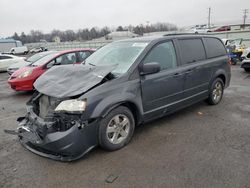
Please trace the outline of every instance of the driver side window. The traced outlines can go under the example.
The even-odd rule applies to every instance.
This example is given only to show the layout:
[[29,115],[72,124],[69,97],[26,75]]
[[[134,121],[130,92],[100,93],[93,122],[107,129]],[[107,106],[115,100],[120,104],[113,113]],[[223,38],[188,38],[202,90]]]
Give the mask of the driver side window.
[[156,62],[160,64],[161,70],[171,69],[176,67],[177,65],[176,55],[174,47],[172,42],[171,41],[167,41],[169,42],[166,42],[158,44],[155,46],[153,48],[147,55],[143,62],[144,64],[149,63]]
[[61,65],[71,64],[76,63],[76,54],[74,53],[67,53],[69,54],[65,54],[61,56],[60,55],[57,59],[56,57],[56,64]]

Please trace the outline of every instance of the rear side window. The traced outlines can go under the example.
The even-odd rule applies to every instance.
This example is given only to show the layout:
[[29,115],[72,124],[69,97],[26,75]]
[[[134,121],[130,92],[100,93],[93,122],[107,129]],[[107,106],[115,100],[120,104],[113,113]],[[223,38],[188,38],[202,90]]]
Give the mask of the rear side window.
[[207,53],[208,58],[210,58],[226,55],[226,53],[227,53],[223,44],[219,39],[215,38],[204,38],[205,42]]
[[206,59],[205,50],[201,39],[180,39],[179,41],[180,51],[181,49],[182,60],[182,64],[187,64]]
[[157,45],[152,49],[146,57],[143,62],[144,64],[149,63],[156,62],[160,64],[162,70],[174,68],[177,66],[176,56],[174,47],[172,42],[165,42]]

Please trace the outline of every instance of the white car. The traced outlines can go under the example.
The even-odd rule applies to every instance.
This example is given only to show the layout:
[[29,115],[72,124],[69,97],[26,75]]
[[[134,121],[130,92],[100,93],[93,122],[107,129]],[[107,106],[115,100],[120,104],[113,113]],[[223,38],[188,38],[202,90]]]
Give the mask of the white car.
[[15,55],[16,54],[27,54],[28,53],[28,49],[27,46],[22,46],[18,47],[15,47],[11,48],[10,53]]
[[243,52],[242,57],[241,55],[242,60],[250,60],[250,47],[248,48],[246,48]]
[[30,50],[29,49],[29,53],[37,53],[45,51],[49,50],[48,49],[44,47],[38,47],[34,48]]
[[0,54],[0,72],[6,72],[8,67],[11,65],[21,61],[24,62],[25,60],[25,58],[24,57],[20,57],[12,55],[6,54]]

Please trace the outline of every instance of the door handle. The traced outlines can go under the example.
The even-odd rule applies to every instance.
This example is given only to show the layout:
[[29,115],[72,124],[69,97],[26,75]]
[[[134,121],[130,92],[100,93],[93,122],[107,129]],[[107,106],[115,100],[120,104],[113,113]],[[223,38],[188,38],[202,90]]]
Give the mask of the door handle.
[[190,69],[189,69],[184,73],[188,74],[195,70],[197,68],[192,68]]
[[177,77],[182,74],[180,73],[174,73],[173,76],[175,77]]
[[189,69],[184,73],[188,74],[192,72],[193,70],[194,69]]

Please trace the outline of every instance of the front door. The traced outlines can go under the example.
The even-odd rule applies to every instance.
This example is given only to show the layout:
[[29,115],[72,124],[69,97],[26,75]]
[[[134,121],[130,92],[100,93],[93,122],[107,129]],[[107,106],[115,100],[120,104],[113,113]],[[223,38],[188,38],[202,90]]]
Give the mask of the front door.
[[179,69],[177,65],[177,61],[175,49],[172,41],[165,41],[167,42],[160,43],[154,46],[150,51],[145,58],[142,63],[146,64],[147,63],[156,62],[160,64],[161,68],[160,72],[152,74],[141,76],[141,82],[142,100],[145,120],[150,119],[156,118],[163,115],[167,112],[177,103],[182,99],[183,90],[184,84],[184,75]]

